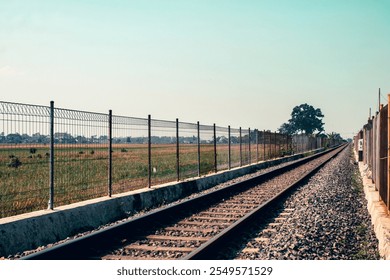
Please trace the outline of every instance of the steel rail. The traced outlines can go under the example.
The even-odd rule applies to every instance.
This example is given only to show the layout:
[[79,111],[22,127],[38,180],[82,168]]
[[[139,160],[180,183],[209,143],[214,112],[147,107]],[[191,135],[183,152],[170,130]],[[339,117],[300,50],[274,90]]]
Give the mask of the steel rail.
[[190,253],[183,258],[185,260],[210,260],[217,259],[221,249],[226,249],[227,245],[244,231],[244,229],[250,225],[252,221],[256,220],[260,215],[265,213],[266,209],[267,209],[280,198],[297,186],[301,184],[305,180],[310,177],[315,173],[333,158],[337,156],[346,146],[344,146],[337,151],[334,155],[325,161],[321,163],[307,173],[303,175],[297,180],[293,183],[270,199],[265,202],[246,215],[242,218],[238,220]]
[[[242,192],[263,182],[306,163],[332,151],[340,146],[309,156],[297,160],[279,168],[249,179],[229,185],[206,194],[203,194],[176,204],[157,209],[146,214],[106,228],[58,245],[34,253],[20,258],[23,260],[71,260],[96,259],[97,250],[102,251],[106,250],[120,243],[122,239],[132,240],[140,236],[144,236],[146,232],[158,228],[174,219],[178,220],[194,209],[200,210],[228,196],[230,197],[237,193]],[[201,249],[206,251],[215,246],[220,242],[215,237],[199,247],[196,252],[190,253],[189,258],[203,258],[205,253],[201,253]],[[237,222],[227,229],[217,235],[224,241],[228,237],[221,237],[223,232],[229,235],[238,229],[237,224],[246,223],[243,219],[241,222]],[[254,213],[244,220],[250,220]]]

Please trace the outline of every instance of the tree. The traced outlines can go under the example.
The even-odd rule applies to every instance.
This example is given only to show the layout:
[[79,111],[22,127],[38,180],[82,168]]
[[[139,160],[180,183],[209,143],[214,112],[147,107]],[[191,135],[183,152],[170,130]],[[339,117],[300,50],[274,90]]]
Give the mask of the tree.
[[282,124],[278,130],[282,133],[290,134],[299,133],[303,133],[307,135],[311,135],[315,132],[319,134],[324,131],[322,119],[324,116],[319,108],[318,110],[312,106],[306,103],[294,107],[291,114],[291,119],[289,119],[287,123]]
[[344,141],[344,140],[339,133],[332,132],[332,133],[327,134],[327,136],[329,139],[330,140],[336,142],[340,142]]
[[279,133],[291,135],[295,133],[295,130],[293,126],[289,123],[283,123],[278,130]]

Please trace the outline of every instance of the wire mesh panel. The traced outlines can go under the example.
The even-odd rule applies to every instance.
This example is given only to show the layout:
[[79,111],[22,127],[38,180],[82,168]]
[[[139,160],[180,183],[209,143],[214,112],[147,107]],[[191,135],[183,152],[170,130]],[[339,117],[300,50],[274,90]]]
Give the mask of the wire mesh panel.
[[290,135],[286,135],[286,154],[289,155],[293,155],[294,153],[292,146],[292,136]]
[[222,127],[216,127],[216,133],[217,163],[217,169],[218,171],[223,170],[227,170],[229,167],[229,141],[228,128]]
[[176,135],[176,123],[171,121],[151,120],[151,131],[152,135],[151,140],[152,147],[151,154],[152,173],[151,174],[152,181],[152,185],[175,181],[177,180],[177,172]]
[[278,149],[277,136],[276,132],[272,132],[271,135],[271,158],[273,159],[278,157]]
[[286,146],[284,135],[280,133],[275,133],[276,149],[275,157],[279,157],[284,156],[285,144]]
[[250,143],[251,151],[250,155],[251,155],[250,161],[251,163],[255,163],[259,161],[259,156],[258,136],[258,129],[251,131],[250,136]]
[[249,130],[247,129],[242,129],[241,133],[242,145],[242,165],[246,165],[250,164],[250,151],[251,153],[250,146],[250,137]]
[[279,146],[278,142],[277,133],[275,132],[271,132],[270,138],[271,140],[271,158],[273,159],[278,157],[279,155]]
[[258,149],[259,161],[264,161],[265,159],[265,131],[259,130],[258,133]]
[[231,166],[232,168],[237,167],[239,167],[241,163],[241,153],[240,151],[242,147],[240,145],[240,129],[237,129],[231,128]]
[[48,163],[50,136],[49,138],[50,107],[2,102],[0,102],[0,203],[0,218],[4,217],[47,208],[49,197],[49,168]]
[[54,114],[54,143],[55,151],[54,184],[55,196],[54,200],[56,206],[62,205],[97,197],[103,196],[107,194],[108,179],[108,153],[109,147],[108,124],[108,114],[102,114],[62,109],[56,108]]
[[298,135],[293,135],[292,140],[292,148],[295,154],[296,153],[300,153],[301,149],[300,147],[300,143]]
[[310,146],[310,150],[314,150],[318,148],[317,143],[317,138],[315,136],[311,136],[310,139],[311,143]]
[[[317,149],[322,148],[323,146],[323,141],[322,143],[323,138],[321,137],[317,137],[316,140],[316,145]],[[372,150],[373,149],[370,149],[370,153]],[[371,133],[372,135],[372,130],[370,131]],[[371,136],[370,141],[372,138]],[[370,142],[371,144],[373,143],[371,142]],[[371,156],[370,158],[372,158]]]
[[312,145],[309,136],[302,134],[298,134],[300,135],[294,135],[292,138],[293,148],[296,153],[302,153],[311,150]]
[[308,151],[313,150],[315,146],[313,139],[314,141],[314,137],[313,137],[309,135],[307,138],[308,139],[307,150]]
[[148,186],[148,121],[147,119],[116,116],[112,116],[112,123],[112,189],[113,193],[119,193],[141,188]]
[[179,122],[179,143],[180,173],[180,179],[184,179],[198,176],[198,135],[197,124],[185,123]]
[[267,160],[272,158],[272,145],[273,141],[272,139],[272,135],[271,131],[264,131],[264,139],[263,146],[264,160]]
[[201,175],[208,174],[214,172],[215,167],[214,164],[214,126],[200,125],[200,171]]
[[305,152],[311,150],[311,141],[309,136],[303,135],[303,137],[302,137],[304,141],[303,140],[304,145],[303,148],[303,152]]

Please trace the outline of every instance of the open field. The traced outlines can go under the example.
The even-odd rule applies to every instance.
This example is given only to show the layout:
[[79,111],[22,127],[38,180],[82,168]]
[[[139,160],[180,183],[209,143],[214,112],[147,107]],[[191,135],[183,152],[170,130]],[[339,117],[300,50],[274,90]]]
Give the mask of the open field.
[[[23,145],[0,145],[0,195],[1,201],[0,218],[36,210],[46,209],[48,204],[50,175],[49,162],[49,145],[39,144]],[[58,206],[107,195],[108,191],[108,162],[109,154],[107,145],[101,144],[56,144],[54,154],[55,160],[54,179],[54,205]],[[113,144],[112,162],[113,194],[124,192],[148,186],[148,155],[147,144]],[[177,180],[176,167],[176,144],[152,144],[152,185],[160,184]],[[198,176],[197,144],[180,144],[180,180]],[[200,165],[200,175],[214,173],[214,146],[210,144],[201,144]],[[218,170],[228,169],[228,144],[217,144],[217,166]],[[276,156],[275,152],[279,153],[280,148],[273,145],[259,145],[259,160]],[[240,145],[231,145],[231,163],[232,167],[240,166]],[[249,149],[248,145],[242,145],[242,165],[249,164]],[[251,148],[251,163],[255,162],[257,157],[256,148],[254,144]]]

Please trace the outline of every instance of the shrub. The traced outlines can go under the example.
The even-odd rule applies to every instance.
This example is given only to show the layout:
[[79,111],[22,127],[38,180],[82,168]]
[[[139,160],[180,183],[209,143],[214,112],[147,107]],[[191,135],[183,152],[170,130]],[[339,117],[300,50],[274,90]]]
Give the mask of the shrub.
[[37,149],[35,148],[30,148],[30,152],[31,154],[35,154],[37,151]]
[[14,168],[18,168],[21,164],[22,166],[22,162],[18,159],[20,158],[14,157],[13,157],[8,164],[8,167]]

